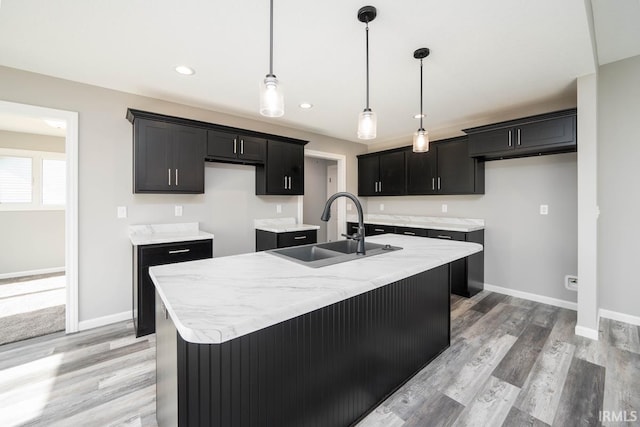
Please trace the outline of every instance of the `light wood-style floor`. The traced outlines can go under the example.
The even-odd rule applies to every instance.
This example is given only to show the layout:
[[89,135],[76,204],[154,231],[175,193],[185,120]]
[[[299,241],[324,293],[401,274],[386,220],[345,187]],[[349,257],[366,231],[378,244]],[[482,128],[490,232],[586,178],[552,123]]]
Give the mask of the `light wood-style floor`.
[[[613,411],[619,416],[626,410],[627,421],[637,417],[635,422],[604,422],[605,425],[640,426],[640,332],[638,327],[602,318],[599,342],[573,335],[576,319],[575,312],[498,294],[483,292],[470,299],[452,297],[452,346],[409,381],[360,423],[357,427],[434,426],[578,426],[599,425],[600,410]],[[16,343],[0,346],[0,426],[155,426],[155,336],[135,339],[130,321],[109,326],[68,336],[60,333]]]

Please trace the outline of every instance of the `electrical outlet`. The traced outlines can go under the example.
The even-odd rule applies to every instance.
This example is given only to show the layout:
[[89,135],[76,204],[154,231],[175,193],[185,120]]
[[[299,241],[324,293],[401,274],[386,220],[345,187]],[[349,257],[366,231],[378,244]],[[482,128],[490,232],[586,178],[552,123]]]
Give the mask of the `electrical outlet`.
[[578,289],[578,277],[576,276],[570,275],[566,275],[565,278],[565,288],[572,291],[577,291]]
[[183,214],[183,207],[179,205],[176,205],[174,209],[174,213],[176,217],[181,217]]
[[118,206],[117,209],[117,218],[126,218],[127,216],[127,207],[125,206]]
[[384,211],[384,204],[380,203],[382,204],[379,205],[380,211]]
[[548,205],[543,205],[545,204],[541,205],[540,206],[540,215],[548,215]]
[[347,211],[351,211],[352,209],[352,205],[353,204],[349,203],[347,205]]
[[277,204],[276,207],[276,213],[280,214],[281,212],[282,214],[282,206],[281,204]]
[[446,204],[442,204],[442,211],[443,213],[447,213],[448,211],[448,205]]

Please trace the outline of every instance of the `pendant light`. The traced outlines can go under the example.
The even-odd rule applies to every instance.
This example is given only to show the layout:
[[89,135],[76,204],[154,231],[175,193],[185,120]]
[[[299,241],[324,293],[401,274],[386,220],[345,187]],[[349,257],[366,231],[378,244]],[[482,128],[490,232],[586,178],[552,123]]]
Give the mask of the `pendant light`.
[[414,58],[420,59],[420,128],[414,133],[413,140],[413,152],[420,153],[429,151],[429,143],[428,132],[423,127],[423,119],[424,115],[423,110],[423,59],[429,55],[430,51],[428,48],[421,48],[414,51]]
[[361,139],[367,140],[376,138],[377,117],[375,113],[369,108],[369,28],[368,24],[376,18],[377,12],[376,8],[372,6],[365,6],[360,8],[357,15],[360,22],[366,23],[366,104],[366,108],[359,114],[358,121],[358,138]]
[[280,117],[284,115],[284,103],[282,89],[279,82],[273,72],[273,0],[270,0],[270,59],[269,72],[261,83],[260,86],[260,114],[267,117]]

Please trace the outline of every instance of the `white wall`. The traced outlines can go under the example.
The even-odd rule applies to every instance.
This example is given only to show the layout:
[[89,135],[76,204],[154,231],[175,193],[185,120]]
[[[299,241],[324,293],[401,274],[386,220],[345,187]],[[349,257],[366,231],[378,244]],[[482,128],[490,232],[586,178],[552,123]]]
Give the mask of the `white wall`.
[[[65,267],[65,215],[64,210],[50,210],[46,211],[0,211],[0,232],[3,248],[0,260],[0,275],[61,267]],[[14,149],[56,152],[64,152],[64,138],[58,137],[0,130],[0,147]]]
[[[489,284],[572,302],[576,302],[576,293],[566,290],[563,283],[565,274],[577,274],[577,153],[563,154],[486,162],[486,182],[485,195],[372,197],[367,198],[367,213],[380,213],[479,218],[486,220],[485,241],[485,282]],[[549,213],[546,217],[539,214],[539,204],[549,204]],[[442,214],[441,209],[443,203],[448,204],[448,213]],[[379,210],[380,202],[385,205],[384,213]]]
[[640,280],[636,269],[639,259],[640,228],[636,225],[640,217],[640,169],[638,163],[640,156],[640,130],[637,123],[640,118],[640,55],[634,57],[605,65],[599,68],[598,83],[598,201],[600,209],[598,236],[598,279],[600,308],[634,316],[640,317]]
[[320,226],[318,233],[318,242],[327,242],[327,223],[320,220],[327,198],[327,166],[332,163],[335,164],[336,162],[317,158],[305,157],[305,194],[303,200],[303,222],[306,224],[316,225]]
[[[203,229],[215,233],[214,251],[217,256],[253,250],[254,240],[252,218],[275,217],[275,204],[283,204],[282,216],[296,216],[294,197],[254,196],[254,171],[248,166],[209,165],[206,169],[206,193],[202,195],[132,195],[132,125],[124,118],[128,107],[309,140],[307,148],[347,155],[347,190],[357,192],[357,169],[355,155],[366,151],[366,146],[280,126],[186,106],[8,68],[0,67],[0,96],[2,100],[79,112],[79,320],[83,321],[131,310],[131,249],[127,234],[128,224],[200,221]],[[116,206],[128,206],[128,219],[116,219]],[[172,216],[175,204],[184,205],[184,215],[180,219]]]

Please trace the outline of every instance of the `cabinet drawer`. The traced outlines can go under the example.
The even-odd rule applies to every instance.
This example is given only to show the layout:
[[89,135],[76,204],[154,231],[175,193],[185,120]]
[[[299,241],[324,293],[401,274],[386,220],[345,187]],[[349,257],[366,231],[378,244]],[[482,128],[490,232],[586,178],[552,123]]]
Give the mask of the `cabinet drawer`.
[[427,229],[416,228],[408,227],[396,227],[396,234],[408,235],[413,236],[427,237],[428,231]]
[[369,224],[365,224],[365,234],[370,236],[389,233],[394,234],[396,233],[396,226],[385,225]]
[[304,231],[294,232],[279,233],[277,237],[277,247],[279,248],[302,245],[316,243],[317,241],[317,230],[308,230]]
[[428,230],[428,237],[433,238],[446,239],[451,240],[462,241],[466,241],[466,233],[462,232],[453,231],[435,230]]
[[168,264],[195,260],[208,258],[212,258],[212,239],[207,240],[179,242],[166,244],[149,245],[140,248],[140,266],[148,266]]
[[349,234],[351,235],[358,232],[358,223],[348,222],[347,223],[347,234]]

